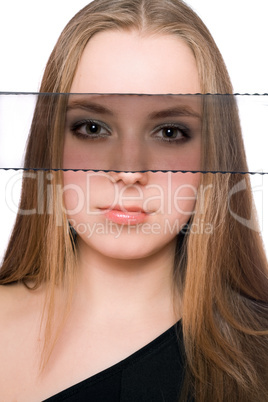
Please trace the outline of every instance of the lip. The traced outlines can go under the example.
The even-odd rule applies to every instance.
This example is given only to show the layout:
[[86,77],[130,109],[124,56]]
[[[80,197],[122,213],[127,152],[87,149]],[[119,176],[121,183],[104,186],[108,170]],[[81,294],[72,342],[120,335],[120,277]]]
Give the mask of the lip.
[[125,225],[136,225],[145,221],[148,215],[144,210],[139,207],[135,206],[122,207],[120,206],[111,206],[111,207],[104,208],[100,208],[102,209],[105,216],[108,220],[118,224]]

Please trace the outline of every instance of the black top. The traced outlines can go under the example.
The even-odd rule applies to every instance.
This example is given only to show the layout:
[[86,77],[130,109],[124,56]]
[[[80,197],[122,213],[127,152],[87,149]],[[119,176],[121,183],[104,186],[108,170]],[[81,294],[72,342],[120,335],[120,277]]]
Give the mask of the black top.
[[45,400],[45,402],[58,402],[62,401],[69,402],[160,402],[177,402],[181,391],[184,371],[184,355],[181,320],[148,344],[120,362],[81,382]]

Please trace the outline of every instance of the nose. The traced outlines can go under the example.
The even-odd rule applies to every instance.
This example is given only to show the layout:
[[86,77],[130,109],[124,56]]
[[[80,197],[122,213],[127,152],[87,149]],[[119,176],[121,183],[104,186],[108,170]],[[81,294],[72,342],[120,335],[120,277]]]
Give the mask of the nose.
[[[138,173],[140,171],[147,170],[147,158],[148,154],[146,144],[144,140],[144,133],[140,130],[134,127],[130,127],[124,126],[118,134],[117,149],[113,149],[114,152],[109,156],[111,161],[110,166],[111,170],[116,170],[122,172],[126,171]],[[140,177],[140,175],[136,176],[132,176],[134,181],[136,177]]]
[[122,181],[124,185],[131,185],[138,184],[143,186],[147,184],[148,182],[148,172],[110,172],[111,177],[113,178],[115,182],[119,182]]

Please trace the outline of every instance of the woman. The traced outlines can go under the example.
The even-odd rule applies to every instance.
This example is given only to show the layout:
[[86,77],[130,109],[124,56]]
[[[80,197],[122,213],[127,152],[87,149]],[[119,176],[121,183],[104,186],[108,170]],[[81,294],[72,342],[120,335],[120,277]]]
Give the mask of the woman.
[[[0,274],[2,310],[1,356],[5,364],[1,371],[1,399],[6,400],[43,400],[55,395],[51,400],[148,400],[245,401],[268,400],[267,376],[268,336],[268,295],[267,264],[259,235],[248,225],[242,225],[230,211],[250,220],[252,203],[248,179],[240,174],[152,173],[138,152],[131,151],[110,160],[108,167],[97,166],[92,169],[108,169],[107,173],[95,172],[54,171],[36,176],[25,175],[20,208],[23,212],[36,209],[37,213],[18,216]],[[96,0],[79,12],[65,28],[48,61],[40,91],[46,93],[127,93],[160,94],[231,93],[232,89],[226,69],[216,45],[200,19],[182,1],[126,1]],[[122,95],[112,102],[106,96],[91,110],[82,95],[40,95],[33,120],[25,162],[25,168],[92,168],[87,161],[92,162],[98,142],[123,136],[148,124],[144,114],[144,97],[129,111],[137,97]],[[185,98],[182,110],[190,107],[194,112],[162,117],[154,124],[153,137],[165,141],[179,139],[178,152],[185,151],[188,157],[175,170],[214,170],[247,171],[236,108],[233,100],[197,96]],[[171,177],[171,200],[176,199],[176,188],[186,188],[177,210],[174,205],[161,207],[154,188],[161,188],[165,197],[169,190],[167,177]],[[120,236],[81,229],[81,224],[103,224],[107,221],[122,229]],[[86,195],[89,176],[92,197],[77,210],[78,194]],[[192,231],[200,221],[211,225],[212,231]],[[181,232],[163,230],[165,220],[172,228],[179,218]],[[115,188],[125,196],[123,204],[113,204]],[[182,125],[191,127],[190,140],[185,141]],[[150,226],[149,234],[138,232],[146,223]],[[244,191],[234,191],[244,178]],[[160,233],[152,233],[153,224],[159,225]]]

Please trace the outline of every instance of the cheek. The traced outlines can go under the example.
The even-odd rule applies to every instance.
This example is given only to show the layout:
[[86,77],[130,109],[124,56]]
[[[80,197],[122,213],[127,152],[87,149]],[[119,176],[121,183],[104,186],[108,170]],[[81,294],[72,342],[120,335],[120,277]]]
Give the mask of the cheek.
[[172,205],[173,203],[173,209],[180,214],[184,215],[189,218],[191,215],[193,213],[196,201],[197,193],[200,181],[200,173],[195,174],[193,173],[187,173],[183,175],[179,181],[175,180],[172,196],[173,195]]
[[83,209],[85,202],[85,180],[81,172],[75,172],[64,172],[63,181],[63,188],[61,189],[63,201],[67,216],[79,213]]
[[100,172],[66,171],[68,172],[64,172],[63,181],[63,187],[61,190],[61,194],[66,212],[67,216],[71,217],[79,215],[83,220],[89,219],[93,216],[97,215],[98,209],[113,204],[117,194],[116,186],[112,177],[106,173]]
[[163,216],[170,215],[173,217],[187,216],[187,221],[192,213],[193,213],[195,205],[197,193],[200,181],[200,173],[169,173],[158,175],[157,185],[156,185],[155,191],[162,195],[157,198],[155,195],[155,202],[152,196],[152,204],[154,202],[158,209],[158,210]]

